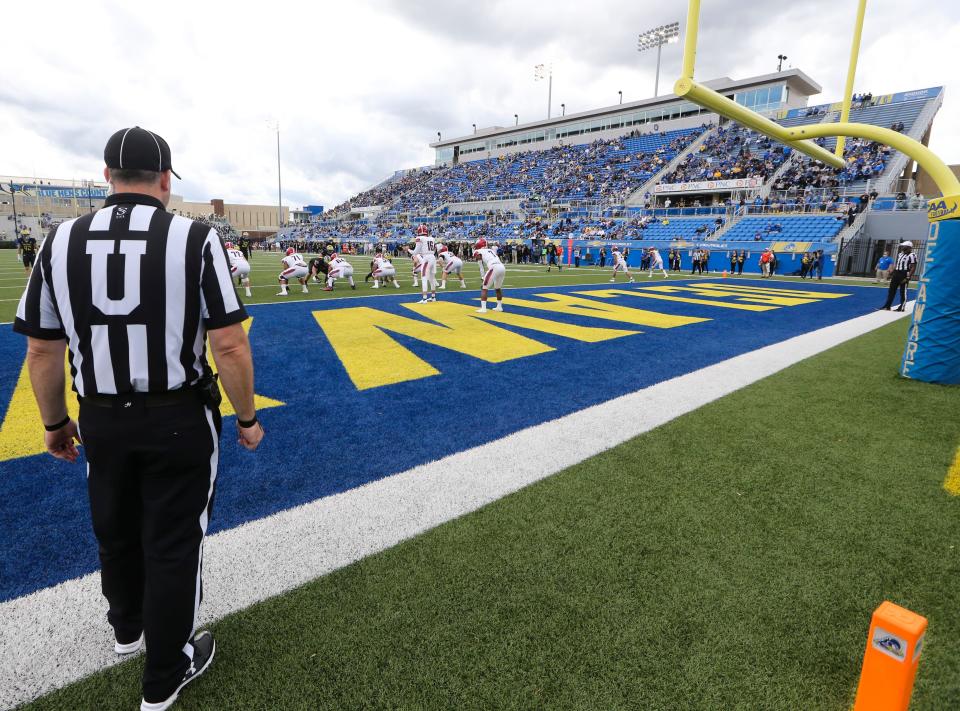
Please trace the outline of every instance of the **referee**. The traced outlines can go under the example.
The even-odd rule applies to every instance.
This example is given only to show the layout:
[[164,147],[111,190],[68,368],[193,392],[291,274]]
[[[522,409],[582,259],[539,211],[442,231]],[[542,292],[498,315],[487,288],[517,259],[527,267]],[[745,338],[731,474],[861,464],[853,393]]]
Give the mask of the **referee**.
[[[106,143],[104,176],[113,189],[101,210],[61,224],[41,243],[38,262],[18,307],[14,330],[28,337],[27,361],[31,382],[46,431],[46,450],[58,459],[75,462],[80,431],[88,465],[87,481],[93,527],[99,544],[102,590],[110,608],[106,616],[115,633],[117,654],[131,654],[147,643],[141,711],[161,711],[173,705],[181,689],[207,669],[217,649],[210,631],[196,632],[203,550],[216,481],[221,420],[219,410],[220,392],[205,359],[207,337],[225,390],[238,415],[238,444],[253,451],[264,436],[254,411],[253,368],[249,344],[241,324],[248,316],[233,289],[225,250],[215,229],[167,212],[173,173],[169,146],[160,136],[136,126],[116,132]],[[80,402],[79,426],[66,414],[64,352],[68,348],[74,389]]]
[[897,291],[900,290],[900,305],[896,310],[902,312],[905,307],[907,287],[914,274],[917,264],[917,256],[912,252],[913,244],[909,241],[904,241],[899,246],[899,252],[896,258],[893,272],[891,278],[886,301],[882,309],[890,311]]

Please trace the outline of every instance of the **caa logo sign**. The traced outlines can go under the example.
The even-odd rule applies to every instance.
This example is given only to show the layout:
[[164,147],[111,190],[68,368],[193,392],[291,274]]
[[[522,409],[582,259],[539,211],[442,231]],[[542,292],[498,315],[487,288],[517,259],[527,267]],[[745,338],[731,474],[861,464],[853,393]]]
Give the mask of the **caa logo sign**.
[[928,202],[928,219],[932,221],[942,220],[947,218],[957,211],[958,207],[958,200],[955,198],[948,198]]

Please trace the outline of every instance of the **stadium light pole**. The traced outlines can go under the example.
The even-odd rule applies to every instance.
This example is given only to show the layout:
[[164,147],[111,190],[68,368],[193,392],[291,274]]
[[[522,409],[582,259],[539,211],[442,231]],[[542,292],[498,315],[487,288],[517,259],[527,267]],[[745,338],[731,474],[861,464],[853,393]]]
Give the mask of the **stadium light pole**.
[[777,71],[779,72],[782,71],[782,64],[784,60],[788,59],[787,55],[782,54],[778,54],[778,67]]
[[655,80],[655,97],[658,96],[659,79],[662,47],[665,44],[671,44],[679,41],[679,22],[673,22],[668,24],[651,29],[639,34],[637,50],[640,52],[655,48],[657,49],[657,60]]
[[619,99],[619,104],[623,105],[622,104],[622,100],[623,94],[622,90],[620,90],[618,91]]
[[550,119],[552,112],[552,64],[549,65],[539,64],[534,66],[534,80],[537,81],[542,80],[546,78],[548,81],[548,107],[547,118]]
[[566,117],[565,116],[565,103],[562,103],[561,106],[562,112],[562,116]]
[[515,122],[515,126],[519,125],[518,124],[518,114],[514,114]]
[[279,234],[282,224],[282,193],[281,170],[280,135],[280,126],[279,119],[272,119],[267,122],[268,126],[276,131],[277,159],[278,187],[278,218],[277,235],[279,238]]
[[35,178],[33,182],[34,189],[36,202],[37,216],[38,230],[42,231],[42,224],[40,200],[40,185],[42,182]]
[[477,126],[474,122],[472,125],[473,129],[473,133],[476,134],[477,132]]

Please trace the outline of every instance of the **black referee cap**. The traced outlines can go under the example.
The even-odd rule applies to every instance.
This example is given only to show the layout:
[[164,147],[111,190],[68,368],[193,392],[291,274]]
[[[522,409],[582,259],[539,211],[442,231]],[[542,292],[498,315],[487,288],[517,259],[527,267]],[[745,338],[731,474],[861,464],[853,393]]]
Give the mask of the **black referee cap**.
[[104,151],[104,162],[109,169],[122,169],[161,172],[169,170],[180,180],[180,176],[172,169],[170,146],[162,137],[138,126],[119,130],[112,135],[107,142]]

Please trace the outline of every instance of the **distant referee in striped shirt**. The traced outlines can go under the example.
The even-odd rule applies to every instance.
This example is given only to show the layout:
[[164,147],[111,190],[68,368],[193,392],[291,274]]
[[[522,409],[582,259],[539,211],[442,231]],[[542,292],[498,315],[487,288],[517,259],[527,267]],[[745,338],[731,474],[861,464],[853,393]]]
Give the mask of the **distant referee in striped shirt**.
[[[214,495],[220,430],[219,390],[206,362],[207,336],[223,387],[238,414],[239,444],[253,451],[264,436],[254,410],[253,369],[249,344],[241,324],[248,316],[233,289],[225,250],[215,229],[165,211],[171,196],[171,149],[160,136],[138,127],[117,131],[106,143],[104,176],[113,189],[101,210],[61,224],[41,243],[38,262],[19,305],[14,330],[28,336],[28,370],[45,428],[46,449],[56,458],[75,463],[80,432],[88,464],[88,488],[94,531],[98,540],[103,592],[109,604],[107,618],[115,633],[117,654],[139,651],[145,636],[147,647],[141,710],[160,711],[173,705],[181,688],[204,672],[216,652],[212,634],[195,630],[201,595],[202,549]],[[64,351],[68,347],[74,389],[80,401],[79,427],[68,417],[65,396]]]
[[898,288],[900,293],[900,306],[895,310],[903,312],[905,308],[906,292],[909,282],[913,278],[917,264],[917,256],[912,252],[913,244],[909,241],[904,241],[899,246],[899,252],[896,258],[891,278],[886,301],[882,309],[890,311]]

